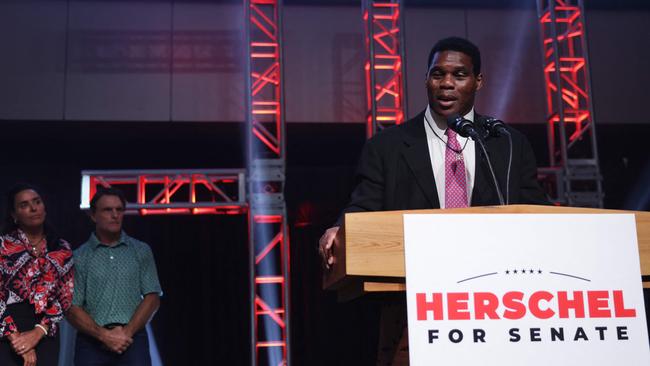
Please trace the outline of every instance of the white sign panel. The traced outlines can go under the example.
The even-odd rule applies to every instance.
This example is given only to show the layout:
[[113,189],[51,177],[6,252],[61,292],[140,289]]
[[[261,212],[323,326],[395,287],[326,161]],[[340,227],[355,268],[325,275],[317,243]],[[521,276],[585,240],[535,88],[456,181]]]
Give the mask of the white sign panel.
[[410,365],[545,365],[650,365],[650,351],[645,315],[634,215],[516,215],[502,214],[471,215],[404,215]]

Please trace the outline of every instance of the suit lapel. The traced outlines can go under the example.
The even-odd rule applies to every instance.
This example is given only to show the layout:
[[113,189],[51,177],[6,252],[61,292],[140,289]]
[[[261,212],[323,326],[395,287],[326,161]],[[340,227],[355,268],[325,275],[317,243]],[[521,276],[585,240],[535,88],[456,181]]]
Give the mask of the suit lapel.
[[433,208],[440,208],[435,181],[431,164],[429,152],[424,125],[424,111],[404,125],[404,142],[405,146],[402,152],[403,156],[414,176],[418,185]]

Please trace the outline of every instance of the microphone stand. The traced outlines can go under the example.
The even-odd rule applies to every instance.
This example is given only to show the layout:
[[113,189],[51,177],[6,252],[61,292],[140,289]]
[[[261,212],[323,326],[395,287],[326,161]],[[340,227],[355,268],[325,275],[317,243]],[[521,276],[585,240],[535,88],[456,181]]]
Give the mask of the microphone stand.
[[463,118],[459,115],[452,115],[447,118],[447,126],[463,137],[471,137],[474,141],[478,143],[481,149],[486,161],[496,190],[500,205],[505,205],[502,192],[500,188],[483,139],[470,121]]
[[508,139],[509,147],[509,153],[508,166],[506,180],[506,194],[505,198],[506,204],[509,204],[509,184],[510,180],[512,163],[513,155],[513,147],[512,136],[510,132],[506,127],[503,121],[490,117],[485,120],[485,125],[488,132],[488,136],[492,136],[497,137],[501,135],[505,135]]
[[506,188],[506,204],[509,204],[509,184],[510,180],[512,163],[513,155],[513,148],[512,137],[509,131],[505,129],[504,130],[509,142],[509,156],[507,173]]
[[476,131],[477,130],[473,129],[469,129],[469,135],[473,140],[477,142],[481,149],[483,155],[488,166],[494,185],[496,189],[500,205],[505,205],[503,195],[500,188],[489,156],[483,139]]

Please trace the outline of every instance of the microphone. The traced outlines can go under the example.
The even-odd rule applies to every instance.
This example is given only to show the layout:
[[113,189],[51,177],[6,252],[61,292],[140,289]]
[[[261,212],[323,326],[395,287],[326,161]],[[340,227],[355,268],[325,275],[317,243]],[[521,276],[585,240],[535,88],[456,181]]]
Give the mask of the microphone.
[[487,117],[484,121],[484,125],[489,134],[489,136],[496,137],[504,135],[510,135],[510,132],[508,131],[504,122],[498,119],[491,117]]
[[459,135],[463,137],[471,137],[473,140],[478,141],[482,139],[474,127],[472,122],[456,114],[457,115],[452,115],[447,118],[447,124],[449,128],[450,128]]
[[488,153],[483,139],[474,127],[472,122],[458,115],[452,115],[447,118],[448,129],[450,128],[462,137],[470,137],[477,142],[480,147],[490,172],[497,194],[500,205],[505,205],[502,193],[500,188]]

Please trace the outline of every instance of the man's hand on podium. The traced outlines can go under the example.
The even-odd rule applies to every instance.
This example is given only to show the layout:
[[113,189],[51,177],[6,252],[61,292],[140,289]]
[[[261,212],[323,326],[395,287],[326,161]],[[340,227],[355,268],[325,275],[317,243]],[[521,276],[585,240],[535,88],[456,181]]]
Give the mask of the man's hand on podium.
[[330,270],[334,262],[334,245],[336,238],[336,236],[339,230],[339,226],[335,226],[326,230],[319,240],[319,253],[321,257],[322,261],[323,268]]

